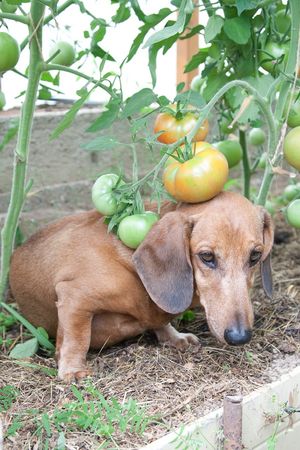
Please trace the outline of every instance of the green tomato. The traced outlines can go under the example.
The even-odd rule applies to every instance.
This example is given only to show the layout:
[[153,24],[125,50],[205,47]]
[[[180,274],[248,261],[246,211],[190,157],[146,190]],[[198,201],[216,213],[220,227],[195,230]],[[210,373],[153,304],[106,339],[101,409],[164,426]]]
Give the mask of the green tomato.
[[159,220],[159,215],[149,211],[141,214],[137,214],[125,217],[120,223],[118,229],[118,235],[121,241],[127,246],[132,249],[136,249],[141,243],[145,238],[148,233],[154,224]]
[[287,120],[287,123],[289,127],[293,128],[299,126],[300,126],[300,100],[297,100],[291,107]]
[[291,184],[287,186],[286,186],[285,190],[284,188],[283,196],[285,200],[290,201],[294,200],[300,193],[300,191],[299,186],[298,188],[296,184]]
[[198,75],[194,77],[191,82],[191,90],[198,92],[199,92],[200,88],[204,81],[201,75]]
[[300,228],[300,199],[296,199],[298,200],[294,200],[292,203],[291,202],[287,208],[286,213],[287,220],[290,225],[296,228]]
[[[261,66],[269,73],[273,74],[280,70],[283,70],[284,66],[284,58],[288,52],[288,47],[285,45],[281,45],[275,42],[269,41],[264,48],[260,50],[259,55],[259,59]],[[283,60],[278,64],[278,59]]]
[[8,3],[6,0],[2,0],[0,4],[0,9],[5,13],[15,13],[17,9],[17,5],[13,5]]
[[52,49],[50,53],[50,57],[58,51],[60,51],[51,61],[51,63],[55,64],[59,64],[65,66],[70,66],[74,63],[75,57],[75,51],[72,45],[67,42],[63,41],[58,41]]
[[267,153],[265,152],[263,152],[260,157],[257,167],[260,169],[265,169],[267,160]]
[[228,164],[229,168],[231,168],[235,166],[241,161],[243,154],[242,148],[239,142],[234,140],[225,140],[212,144],[214,148],[215,147],[226,157]]
[[287,162],[293,167],[300,171],[300,126],[294,128],[288,132],[284,139],[283,146],[283,148],[284,156]]
[[[106,174],[99,177],[95,182],[92,188],[92,200],[95,207],[102,215],[107,216],[111,216],[118,211],[118,206],[116,198],[114,197],[113,190],[116,186],[119,180],[119,176],[115,174]],[[124,184],[122,181],[118,184]]]
[[233,126],[234,127],[230,127],[232,120],[224,117],[221,120],[220,125],[220,129],[223,134],[229,134],[233,133],[237,126],[236,122]]
[[6,103],[5,96],[3,92],[1,90],[0,92],[0,109],[1,111],[4,107]]
[[0,72],[4,72],[11,69],[15,67],[19,59],[20,51],[19,46],[16,40],[11,36],[7,33],[3,32],[0,32]]
[[260,128],[252,128],[249,133],[248,139],[249,137],[249,143],[254,146],[258,146],[263,144],[264,143],[266,139],[266,135],[264,131]]
[[267,200],[265,206],[266,210],[270,213],[268,214],[274,215],[275,213],[275,208],[274,203],[269,200]]
[[284,9],[280,9],[275,15],[274,20],[276,28],[279,33],[284,34],[288,32],[291,26],[291,18],[289,14],[286,14],[286,10]]

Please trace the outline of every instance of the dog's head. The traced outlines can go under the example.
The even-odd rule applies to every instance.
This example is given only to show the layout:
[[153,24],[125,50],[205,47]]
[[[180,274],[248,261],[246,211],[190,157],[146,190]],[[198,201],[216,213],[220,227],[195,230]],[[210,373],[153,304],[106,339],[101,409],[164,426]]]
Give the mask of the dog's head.
[[251,339],[253,323],[253,310],[249,295],[249,291],[253,283],[255,271],[261,266],[263,286],[268,297],[272,296],[272,284],[270,264],[270,254],[273,242],[273,225],[269,214],[261,207],[255,206],[242,196],[232,193],[222,193],[212,200],[203,204],[191,205],[183,204],[177,211],[167,213],[151,230],[144,241],[134,253],[133,258],[136,270],[151,298],[161,309],[172,314],[178,314],[190,307],[195,293],[199,296],[200,304],[204,307],[209,328],[219,341],[234,345],[244,344]]

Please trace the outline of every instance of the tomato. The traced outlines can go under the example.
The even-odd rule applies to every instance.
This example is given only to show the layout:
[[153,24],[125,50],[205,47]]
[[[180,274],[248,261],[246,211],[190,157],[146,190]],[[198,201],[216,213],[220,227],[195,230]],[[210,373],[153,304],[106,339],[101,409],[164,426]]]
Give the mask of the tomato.
[[[154,133],[164,132],[157,137],[159,142],[167,144],[171,144],[174,143],[189,133],[195,125],[197,120],[197,116],[192,112],[188,112],[182,115],[182,118],[176,118],[174,110],[174,115],[168,112],[164,112],[159,114],[156,118],[154,125]],[[206,137],[208,133],[209,129],[208,119],[205,119],[202,123],[197,132],[193,140],[194,141],[203,141]]]
[[118,235],[121,241],[127,246],[132,249],[136,249],[145,238],[148,233],[154,224],[159,220],[159,216],[152,212],[148,211],[141,214],[137,214],[125,217],[120,223],[118,229]]
[[0,92],[0,109],[1,111],[4,107],[6,103],[5,97],[3,92],[1,90]]
[[292,203],[291,202],[287,208],[286,213],[287,220],[290,225],[296,228],[300,228],[300,199],[296,199],[298,200],[294,200]]
[[267,160],[267,153],[265,152],[261,154],[257,167],[261,169],[265,169]]
[[2,0],[0,4],[0,9],[5,13],[15,13],[17,9],[17,5],[8,4],[6,0]]
[[11,36],[7,33],[3,32],[0,32],[0,72],[4,72],[11,69],[15,67],[19,59],[20,51],[19,46],[16,40]]
[[300,171],[300,126],[294,128],[288,132],[284,139],[283,146],[283,148],[284,156],[287,162],[293,167]]
[[266,210],[270,213],[268,214],[274,215],[276,211],[275,212],[275,208],[274,203],[268,200],[267,199],[265,206]]
[[215,149],[209,148],[201,151],[191,159],[182,163],[176,161],[166,167],[163,174],[163,181],[166,189],[176,200],[191,203],[204,202],[216,196],[222,189],[228,177],[228,164],[226,159],[222,153]]
[[298,188],[296,184],[290,184],[284,189],[283,194],[283,196],[285,200],[290,201],[294,200],[296,197],[300,195],[300,191],[299,186]]
[[95,207],[99,212],[105,216],[111,216],[118,211],[118,206],[117,201],[113,193],[113,189],[116,187],[118,182],[120,186],[125,183],[119,180],[119,176],[115,174],[106,174],[99,177],[95,182],[92,188],[92,200]]
[[52,49],[50,53],[50,57],[54,54],[59,50],[60,51],[51,61],[51,63],[55,64],[59,64],[65,66],[70,66],[74,63],[75,57],[75,51],[72,45],[67,42],[63,41],[58,41]]
[[291,18],[289,14],[286,14],[286,10],[285,9],[281,9],[275,14],[274,21],[278,32],[283,34],[287,33],[291,26]]
[[237,165],[241,160],[243,155],[243,151],[241,146],[238,141],[234,140],[225,140],[213,144],[213,146],[217,148],[226,158],[228,163],[229,168],[231,168]]
[[233,133],[237,126],[236,122],[231,128],[230,126],[232,122],[232,120],[227,118],[223,117],[220,122],[220,129],[223,134],[229,134]]
[[299,126],[300,126],[300,100],[297,100],[291,107],[291,108],[288,115],[287,122],[288,126],[292,128]]
[[[278,44],[275,42],[269,41],[264,48],[260,50],[259,55],[259,60],[261,65],[267,72],[272,73],[276,72],[278,70],[283,70],[285,58],[281,58],[287,54],[288,50],[287,46]],[[278,63],[277,59],[280,59],[281,63]]]
[[201,86],[204,80],[203,79],[201,75],[197,75],[192,79],[190,87],[193,91],[199,92]]
[[254,146],[258,146],[263,144],[264,143],[266,139],[266,135],[264,131],[260,128],[252,128],[249,133],[248,137],[249,139],[249,143]]

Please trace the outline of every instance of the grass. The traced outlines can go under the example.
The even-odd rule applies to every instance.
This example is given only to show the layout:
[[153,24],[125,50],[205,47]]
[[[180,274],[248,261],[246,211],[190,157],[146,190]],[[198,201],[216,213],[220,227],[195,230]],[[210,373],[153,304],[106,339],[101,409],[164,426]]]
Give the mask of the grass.
[[[66,432],[83,432],[92,433],[97,439],[101,448],[111,448],[111,443],[117,446],[113,448],[119,448],[115,442],[114,436],[120,433],[143,434],[149,424],[154,422],[157,418],[148,415],[146,410],[140,406],[134,399],[130,398],[121,403],[114,398],[106,399],[103,394],[93,387],[91,383],[87,382],[80,388],[75,385],[71,386],[72,399],[68,399],[61,405],[56,407],[51,412],[44,409],[28,409],[16,414],[6,431],[5,437],[15,436],[18,432],[30,429],[31,439],[35,438],[40,449],[46,450],[53,448],[62,450],[66,448]],[[8,385],[0,390],[0,403],[1,411],[5,412],[12,406],[18,395],[17,389]]]

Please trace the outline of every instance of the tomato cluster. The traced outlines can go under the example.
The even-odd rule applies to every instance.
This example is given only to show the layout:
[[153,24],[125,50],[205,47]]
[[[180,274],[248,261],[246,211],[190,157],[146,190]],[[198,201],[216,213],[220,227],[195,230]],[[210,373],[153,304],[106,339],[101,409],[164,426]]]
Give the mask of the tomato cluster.
[[[106,174],[99,177],[95,182],[92,188],[92,200],[95,207],[103,216],[110,217],[117,213],[122,213],[124,208],[124,204],[118,202],[115,192],[118,187],[124,186],[124,182],[117,174]],[[118,226],[118,236],[123,243],[130,248],[136,249],[138,246],[144,239],[154,224],[159,220],[159,216],[155,212],[147,211],[143,213],[125,216],[120,222]]]

